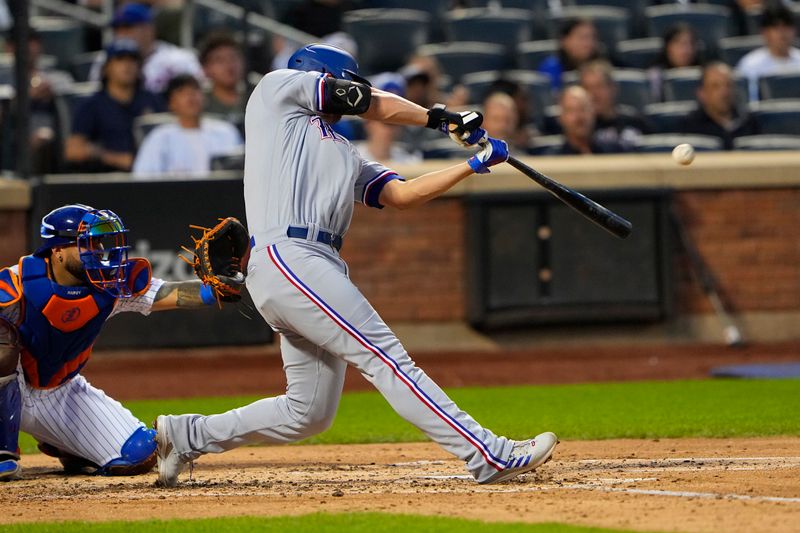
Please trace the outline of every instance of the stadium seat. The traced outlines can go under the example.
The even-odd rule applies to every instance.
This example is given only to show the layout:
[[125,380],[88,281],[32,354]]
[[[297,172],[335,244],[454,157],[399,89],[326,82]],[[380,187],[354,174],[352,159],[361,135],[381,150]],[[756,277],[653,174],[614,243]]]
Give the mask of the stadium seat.
[[31,17],[30,22],[31,26],[39,33],[42,43],[43,52],[56,57],[58,69],[69,70],[73,58],[85,51],[84,34],[84,27],[77,22],[65,18],[53,17]]
[[76,110],[82,102],[99,90],[103,86],[98,82],[85,82],[83,83],[75,83],[68,90],[55,95],[54,102],[56,113],[58,117],[59,133],[61,139],[67,139],[72,130],[72,120]]
[[732,32],[730,9],[722,6],[706,4],[680,4],[675,3],[665,5],[651,6],[644,9],[651,36],[663,36],[668,29],[678,23],[687,23],[695,29],[699,38],[705,43],[706,49],[710,51],[713,56],[717,49],[717,44],[720,39],[730,36]]
[[666,102],[692,100],[696,98],[696,91],[700,84],[702,73],[701,67],[687,67],[665,70],[663,77],[663,95]]
[[428,42],[440,42],[446,39],[444,32],[444,20],[450,6],[450,0],[366,0],[355,4],[360,8],[378,8],[405,9],[423,12],[429,15],[429,27]]
[[555,104],[548,106],[544,109],[544,113],[542,133],[549,135],[562,134],[562,129],[559,121],[560,111],[560,107],[556,102]]
[[99,56],[105,52],[100,51],[94,51],[77,55],[73,58],[72,58],[70,71],[77,82],[84,82],[89,81],[89,77],[92,67]]
[[513,54],[518,44],[531,40],[531,11],[507,8],[501,11],[489,10],[481,8],[453,10],[446,15],[446,33],[450,41],[467,41],[497,43],[504,46],[509,53]]
[[616,57],[618,63],[628,68],[646,69],[653,66],[660,53],[664,41],[659,37],[647,38],[626,40],[617,43],[617,50]]
[[212,171],[224,171],[228,170],[233,171],[242,171],[244,168],[244,158],[245,160],[244,148],[236,150],[229,153],[216,155],[211,158],[210,165]]
[[428,13],[405,9],[366,9],[347,12],[344,16],[344,28],[355,39],[359,49],[358,59],[360,68],[367,74],[397,70],[403,65],[416,48],[427,42],[430,17]]
[[616,44],[630,37],[628,23],[629,12],[625,9],[601,6],[577,6],[563,8],[560,12],[551,14],[550,19],[552,23],[550,25],[551,37],[556,38],[560,26],[563,21],[570,18],[586,18],[591,19],[596,28],[599,41],[604,45],[606,50],[612,53],[616,50]]
[[556,53],[558,49],[558,41],[554,40],[539,40],[520,43],[517,49],[518,67],[530,70],[537,70],[544,59],[551,55]]
[[[759,92],[761,100],[776,99],[787,99],[800,97],[800,70],[788,72],[766,76],[759,78]],[[800,131],[800,125],[798,125],[798,131]]]
[[452,42],[439,44],[423,45],[416,50],[418,54],[435,58],[438,62],[444,73],[451,77],[454,83],[460,82],[463,76],[472,72],[495,70],[505,70],[509,65],[509,57],[503,46],[489,43],[473,42]]
[[546,135],[536,136],[529,144],[527,151],[530,155],[544,155],[561,146],[564,142],[564,136],[559,134],[557,135]]
[[526,91],[531,105],[532,118],[535,123],[543,118],[544,109],[553,103],[549,77],[542,74],[525,70],[493,71],[473,73],[464,76],[461,81],[470,91],[472,104],[480,104],[492,84],[502,79],[517,83],[522,89]]
[[527,18],[531,21],[531,30],[533,35],[533,39],[545,39],[549,34],[548,25],[547,23],[551,0],[468,0],[466,3],[468,7],[475,8],[489,8],[500,12],[504,12],[508,9],[517,9],[526,10],[529,14]]
[[645,106],[651,102],[651,93],[650,82],[646,72],[642,70],[634,69],[614,69],[612,75],[618,87],[618,103],[630,106],[641,112],[644,111]]
[[653,126],[658,133],[676,133],[681,131],[684,119],[690,113],[696,109],[698,105],[696,101],[682,101],[678,102],[671,102],[650,104],[645,107],[645,117]]
[[449,138],[444,137],[426,143],[423,147],[423,158],[426,159],[468,159],[474,152],[458,146]]
[[744,36],[728,37],[720,40],[718,44],[719,46],[720,57],[724,62],[732,67],[736,66],[744,55],[757,48],[763,46],[763,40],[760,35],[748,35]]
[[769,100],[751,103],[750,108],[761,128],[762,133],[768,134],[795,135],[798,131],[798,124],[800,124],[800,99],[789,99],[785,100]]
[[631,37],[645,37],[647,34],[644,25],[644,8],[649,2],[625,0],[562,0],[565,5],[580,6],[602,6],[623,9],[627,11],[629,33]]
[[800,136],[796,135],[753,135],[734,138],[733,144],[734,149],[741,150],[800,150]]
[[133,124],[133,134],[137,146],[140,146],[144,139],[152,130],[161,125],[175,122],[176,118],[172,113],[165,112],[163,113],[152,113],[141,115],[135,118]]
[[636,147],[636,151],[645,153],[662,152],[671,152],[675,146],[684,143],[688,143],[692,145],[696,151],[715,151],[723,149],[723,143],[721,139],[717,137],[702,135],[670,134],[652,134],[639,137]]

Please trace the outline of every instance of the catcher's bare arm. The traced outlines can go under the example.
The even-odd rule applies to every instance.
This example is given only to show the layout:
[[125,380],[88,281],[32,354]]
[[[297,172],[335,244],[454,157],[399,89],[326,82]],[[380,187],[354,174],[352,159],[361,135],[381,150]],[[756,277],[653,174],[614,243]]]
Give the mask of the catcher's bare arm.
[[179,308],[184,309],[207,307],[207,304],[203,301],[201,292],[203,285],[201,281],[197,280],[190,281],[170,282],[165,282],[160,288],[156,294],[152,308],[152,311],[159,311],[175,309]]

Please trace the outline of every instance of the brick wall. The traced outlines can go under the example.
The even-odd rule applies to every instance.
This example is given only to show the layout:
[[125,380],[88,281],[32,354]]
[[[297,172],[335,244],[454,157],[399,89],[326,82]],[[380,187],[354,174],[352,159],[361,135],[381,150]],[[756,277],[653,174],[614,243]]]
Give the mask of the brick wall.
[[[350,265],[352,279],[386,320],[464,320],[466,303],[464,240],[466,219],[461,199],[444,197],[418,209],[402,212],[358,207],[342,253]],[[722,296],[738,311],[784,311],[800,309],[800,189],[765,189],[759,190],[686,191],[676,193],[677,209],[705,260],[711,267],[722,290]],[[686,258],[680,253],[675,255],[676,306],[679,313],[711,312],[711,308],[696,282],[691,277]]]
[[16,264],[21,256],[27,253],[27,239],[28,231],[26,211],[0,209],[0,268],[4,268],[13,264]]

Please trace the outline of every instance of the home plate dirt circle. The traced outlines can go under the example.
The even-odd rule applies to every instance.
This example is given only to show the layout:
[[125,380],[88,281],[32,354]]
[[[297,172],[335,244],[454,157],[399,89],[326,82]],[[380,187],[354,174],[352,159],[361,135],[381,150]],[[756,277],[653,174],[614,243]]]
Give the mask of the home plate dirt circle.
[[4,485],[0,503],[6,512],[0,523],[60,520],[128,520],[253,515],[271,516],[315,512],[346,512],[373,511],[451,516],[491,521],[556,522],[632,529],[674,531],[796,531],[796,519],[800,510],[800,438],[759,438],[755,439],[682,439],[561,442],[553,459],[537,471],[509,483],[484,486],[473,482],[461,463],[430,443],[323,446],[283,446],[242,448],[225,454],[204,456],[196,464],[191,478],[175,489],[155,489],[155,474],[140,477],[114,478],[60,475],[55,460],[41,455],[26,456],[24,479]]

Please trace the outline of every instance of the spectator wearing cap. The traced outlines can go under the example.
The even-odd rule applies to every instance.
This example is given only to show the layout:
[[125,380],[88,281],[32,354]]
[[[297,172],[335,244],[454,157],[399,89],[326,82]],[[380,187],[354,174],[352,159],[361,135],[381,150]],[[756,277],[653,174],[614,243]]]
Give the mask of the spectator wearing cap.
[[578,155],[622,152],[623,150],[617,143],[600,140],[594,137],[595,125],[595,114],[591,98],[585,89],[578,85],[572,85],[563,90],[559,98],[560,112],[559,121],[561,125],[565,139],[562,145],[548,152],[553,155]]
[[[404,127],[371,120],[365,120],[364,124],[367,140],[355,143],[356,148],[364,159],[383,163],[402,164],[414,164],[422,161],[421,153],[413,151],[398,141],[403,131]],[[405,96],[405,81],[402,75],[391,73],[384,73],[372,78],[373,87],[378,90],[395,94],[399,96]]]
[[632,108],[617,103],[618,87],[612,75],[613,69],[610,63],[604,60],[597,60],[586,64],[580,69],[580,84],[587,92],[592,102],[595,115],[595,139],[603,143],[619,144],[624,150],[632,150],[636,145],[641,135],[648,132],[649,128],[642,117]]
[[175,115],[176,122],[159,126],[149,133],[143,141],[133,166],[133,173],[136,178],[148,179],[167,174],[200,177],[209,175],[212,157],[232,154],[242,147],[243,141],[239,131],[232,125],[223,121],[203,116],[204,97],[199,81],[191,75],[184,74],[175,77],[169,83],[165,94],[170,111]]
[[713,62],[706,65],[703,69],[701,83],[697,91],[698,109],[687,116],[682,128],[684,133],[697,134],[719,137],[723,142],[724,148],[729,150],[733,148],[733,138],[741,136],[760,134],[760,128],[753,116],[737,108],[733,75],[729,66],[721,62]]
[[141,57],[136,43],[130,40],[118,40],[111,43],[106,50],[106,59],[102,71],[103,87],[79,106],[73,119],[72,133],[66,141],[65,158],[75,170],[91,172],[116,171],[129,171],[133,162],[135,143],[133,135],[133,124],[136,117],[144,114],[163,111],[163,103],[159,97],[142,88],[140,81]]
[[758,101],[758,78],[764,76],[783,72],[800,70],[800,49],[792,46],[796,33],[794,16],[791,10],[782,4],[773,4],[763,10],[761,21],[761,35],[765,45],[746,54],[737,65],[736,70],[739,74],[748,78],[749,82],[749,96],[751,101]]
[[200,59],[208,84],[205,96],[206,102],[206,112],[217,114],[233,122],[241,122],[247,102],[247,95],[244,80],[245,63],[241,48],[235,39],[228,34],[218,33],[208,37],[201,48]]
[[[115,39],[131,39],[137,43],[143,59],[142,73],[146,90],[159,94],[164,91],[169,80],[176,75],[187,73],[202,79],[202,68],[197,58],[193,52],[162,41],[156,40],[155,26],[150,6],[140,3],[127,3],[116,11],[112,20],[112,25]],[[105,59],[100,56],[95,63],[90,74],[90,79],[95,80],[100,79],[100,67]]]

